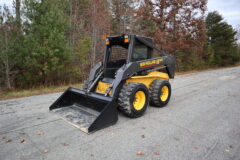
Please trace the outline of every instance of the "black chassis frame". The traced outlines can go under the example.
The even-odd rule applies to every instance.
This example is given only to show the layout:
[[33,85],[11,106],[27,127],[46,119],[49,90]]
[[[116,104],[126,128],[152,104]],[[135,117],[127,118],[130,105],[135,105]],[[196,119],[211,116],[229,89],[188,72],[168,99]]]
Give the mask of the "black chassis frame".
[[[167,74],[168,74],[170,78],[174,78],[175,72],[175,66],[176,62],[175,58],[171,55],[167,54],[163,51],[159,49],[154,47],[152,43],[152,39],[149,38],[136,35],[128,35],[129,41],[128,55],[126,60],[126,64],[125,64],[116,71],[116,75],[112,85],[111,87],[112,93],[113,94],[109,95],[115,101],[118,96],[119,92],[126,80],[130,78],[135,74],[142,71],[147,71],[159,67],[159,69],[166,68]],[[164,56],[133,62],[131,61],[133,53],[133,49],[136,42],[136,40],[137,40],[149,47],[151,49],[155,49],[159,51]],[[97,63],[91,70],[89,75],[88,84],[87,94],[95,95],[93,90],[94,90],[97,84],[97,83],[103,74],[104,67],[106,67],[110,55],[107,54],[107,46],[106,46],[104,58],[104,61],[102,62]],[[140,63],[149,61],[153,60],[161,58],[164,60],[161,63],[156,65],[144,68],[140,67]],[[125,35],[121,35],[123,36],[118,36],[108,37],[110,44],[112,39],[116,39],[116,38],[124,40]],[[104,96],[108,96],[107,94]]]

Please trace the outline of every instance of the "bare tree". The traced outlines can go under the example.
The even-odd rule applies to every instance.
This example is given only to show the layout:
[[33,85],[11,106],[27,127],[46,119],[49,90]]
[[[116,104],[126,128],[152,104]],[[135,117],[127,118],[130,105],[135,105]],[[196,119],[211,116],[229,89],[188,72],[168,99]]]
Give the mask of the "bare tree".
[[121,34],[128,33],[132,31],[132,26],[134,19],[134,0],[111,0],[110,3],[110,8],[112,19],[112,30],[113,34]]
[[90,0],[89,15],[90,22],[89,30],[92,36],[92,46],[91,63],[92,67],[94,65],[96,61],[98,61],[103,58],[103,44],[105,41],[106,36],[109,35],[110,31],[110,14],[108,9],[109,5],[107,1],[105,0]]
[[6,86],[7,89],[11,89],[12,87],[12,82],[11,84],[12,79],[11,78],[13,74],[13,69],[15,65],[17,62],[15,58],[14,53],[12,47],[15,40],[15,36],[14,33],[16,26],[15,28],[14,22],[14,18],[7,7],[5,6],[4,5],[3,10],[0,10],[0,67],[1,67],[0,71],[2,71],[3,72]]

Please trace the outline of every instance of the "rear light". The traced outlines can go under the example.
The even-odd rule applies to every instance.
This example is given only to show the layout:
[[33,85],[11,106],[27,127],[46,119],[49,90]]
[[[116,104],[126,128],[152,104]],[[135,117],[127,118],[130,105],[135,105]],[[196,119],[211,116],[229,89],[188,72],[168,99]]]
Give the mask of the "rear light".
[[129,43],[129,39],[127,35],[125,35],[124,38],[124,43]]
[[110,45],[110,43],[109,39],[106,39],[105,43],[106,45]]

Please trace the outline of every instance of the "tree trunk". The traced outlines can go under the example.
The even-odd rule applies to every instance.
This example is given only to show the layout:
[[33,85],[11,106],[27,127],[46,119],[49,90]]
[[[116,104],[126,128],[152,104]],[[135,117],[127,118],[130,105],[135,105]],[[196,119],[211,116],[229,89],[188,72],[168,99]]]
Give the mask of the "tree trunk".
[[91,66],[92,67],[93,67],[96,59],[96,50],[97,36],[97,32],[95,27],[93,28],[92,43],[92,51],[93,49],[92,53]]
[[69,22],[70,28],[69,39],[69,43],[71,46],[71,50],[70,48],[71,51],[72,56],[73,54],[73,45],[74,47],[73,41],[74,27],[73,20],[74,22],[73,13],[73,0],[70,0],[70,15]]
[[6,76],[6,85],[8,90],[10,90],[12,88],[10,78],[10,74],[8,62],[5,70]]
[[[9,63],[8,54],[6,51],[6,57],[4,65],[5,63],[5,72],[6,80],[5,78],[6,82],[6,86],[9,91],[12,87],[11,88],[10,74],[10,70]],[[7,52],[8,50],[8,40],[7,37],[8,39],[7,31],[5,31],[5,48]]]
[[21,0],[16,0],[15,13],[16,11],[16,21],[18,33],[21,33],[21,15],[20,11],[21,5]]
[[[93,17],[92,24],[92,56],[91,63],[91,67],[93,67],[96,59],[96,50],[97,36],[97,29],[95,20]],[[95,16],[96,12],[96,5],[94,1],[93,8],[93,16]]]

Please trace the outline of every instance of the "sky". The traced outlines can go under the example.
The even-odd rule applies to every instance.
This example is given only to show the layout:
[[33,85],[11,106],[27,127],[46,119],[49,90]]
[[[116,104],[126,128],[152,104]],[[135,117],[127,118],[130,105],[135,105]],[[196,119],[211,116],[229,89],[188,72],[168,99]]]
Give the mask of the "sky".
[[240,0],[208,0],[208,10],[209,12],[217,10],[224,18],[224,20],[230,24],[235,28],[238,26],[236,25],[240,25]]
[[[240,26],[240,0],[208,0],[208,10],[209,12],[217,10],[224,18],[225,21],[233,26],[233,28],[236,28],[239,24]],[[6,5],[11,7],[13,3],[13,0],[0,0],[0,5],[3,5],[5,3]]]

